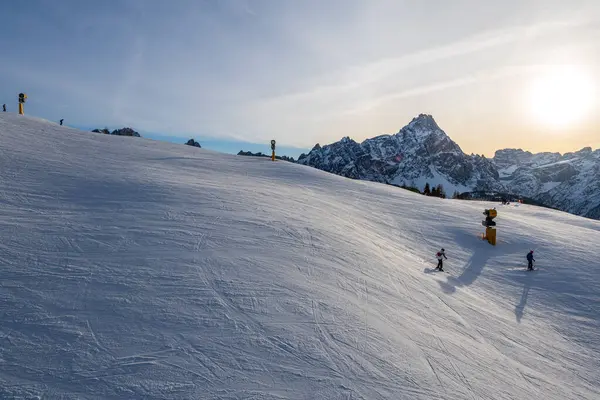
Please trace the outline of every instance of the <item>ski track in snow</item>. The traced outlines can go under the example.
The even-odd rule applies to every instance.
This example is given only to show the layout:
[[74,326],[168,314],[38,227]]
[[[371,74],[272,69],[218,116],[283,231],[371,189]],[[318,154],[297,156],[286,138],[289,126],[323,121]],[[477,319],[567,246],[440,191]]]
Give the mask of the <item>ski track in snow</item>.
[[[600,222],[529,206],[503,207],[491,203],[434,199],[376,183],[349,180],[303,166],[260,158],[231,156],[183,145],[83,132],[33,118],[2,113],[0,123],[0,398],[155,399],[593,399],[600,398],[600,271],[596,248],[600,240]],[[480,240],[482,211],[497,206],[498,244],[495,248]],[[446,248],[445,273],[428,273],[436,266],[435,251]],[[524,255],[533,248],[539,270],[528,274]]]

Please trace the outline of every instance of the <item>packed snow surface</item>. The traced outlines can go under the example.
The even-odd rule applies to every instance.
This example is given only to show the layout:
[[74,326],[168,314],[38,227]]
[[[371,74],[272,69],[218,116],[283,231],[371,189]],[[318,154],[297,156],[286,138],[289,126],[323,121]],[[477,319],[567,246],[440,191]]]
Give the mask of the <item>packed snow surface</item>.
[[[5,113],[0,114],[0,398],[127,399],[600,399],[600,222],[542,208],[429,198],[390,186],[347,179],[304,166],[269,159],[224,155],[188,146],[84,132],[28,117]],[[494,247],[479,239],[483,208],[498,206],[498,244]],[[446,272],[433,272],[436,250],[446,248]],[[525,272],[525,254],[534,248],[538,271]]]

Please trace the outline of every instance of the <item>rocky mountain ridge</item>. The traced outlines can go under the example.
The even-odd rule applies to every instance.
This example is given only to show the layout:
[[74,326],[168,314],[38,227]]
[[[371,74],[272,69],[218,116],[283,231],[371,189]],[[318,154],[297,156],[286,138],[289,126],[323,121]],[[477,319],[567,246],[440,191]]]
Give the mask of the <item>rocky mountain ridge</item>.
[[577,152],[565,153],[533,153],[519,149],[505,149],[496,151],[494,158],[490,159],[479,155],[467,155],[438,125],[431,115],[421,114],[395,134],[378,136],[359,143],[347,137],[326,146],[315,145],[310,152],[299,157],[298,163],[354,179],[359,179],[391,184],[413,186],[422,190],[426,183],[444,186],[446,193],[481,191],[500,192],[526,196],[558,209],[593,218],[600,218],[600,150],[593,151],[589,146]]

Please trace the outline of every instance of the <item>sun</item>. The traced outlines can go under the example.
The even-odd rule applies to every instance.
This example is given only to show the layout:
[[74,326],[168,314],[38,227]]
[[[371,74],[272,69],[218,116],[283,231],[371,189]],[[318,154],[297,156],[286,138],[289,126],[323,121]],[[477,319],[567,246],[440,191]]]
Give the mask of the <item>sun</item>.
[[555,66],[544,71],[535,78],[530,89],[530,102],[531,112],[538,122],[549,127],[560,128],[579,122],[591,113],[595,99],[594,86],[592,80],[583,69],[575,66]]

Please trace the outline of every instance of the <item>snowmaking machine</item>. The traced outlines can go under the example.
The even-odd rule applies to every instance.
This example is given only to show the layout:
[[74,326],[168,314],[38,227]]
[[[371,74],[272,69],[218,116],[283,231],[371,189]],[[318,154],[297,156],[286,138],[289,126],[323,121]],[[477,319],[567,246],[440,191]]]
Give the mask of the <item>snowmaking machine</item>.
[[482,238],[492,245],[496,245],[496,228],[495,230],[496,222],[492,220],[497,216],[497,212],[495,208],[493,209],[485,209],[483,213],[487,217],[482,221],[482,225],[486,227],[486,231],[484,236]]

